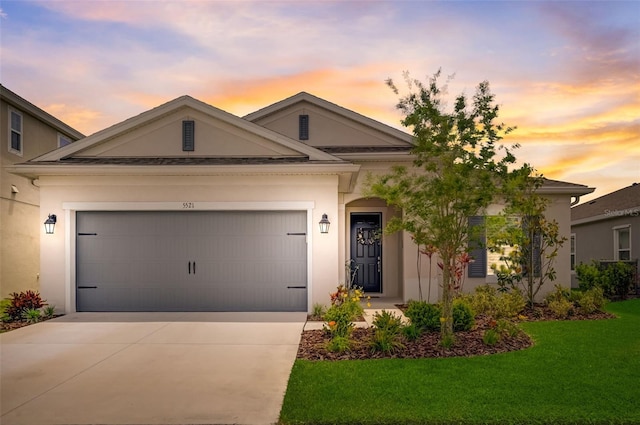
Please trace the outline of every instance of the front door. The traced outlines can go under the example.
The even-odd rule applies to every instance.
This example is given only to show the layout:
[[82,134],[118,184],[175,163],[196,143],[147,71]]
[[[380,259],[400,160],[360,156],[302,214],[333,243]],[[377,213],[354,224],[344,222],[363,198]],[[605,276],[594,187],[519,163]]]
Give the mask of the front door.
[[351,271],[355,275],[353,283],[358,286],[363,288],[365,292],[382,292],[382,244],[381,213],[351,213],[351,228],[350,232],[351,238],[351,246],[350,250],[351,258]]

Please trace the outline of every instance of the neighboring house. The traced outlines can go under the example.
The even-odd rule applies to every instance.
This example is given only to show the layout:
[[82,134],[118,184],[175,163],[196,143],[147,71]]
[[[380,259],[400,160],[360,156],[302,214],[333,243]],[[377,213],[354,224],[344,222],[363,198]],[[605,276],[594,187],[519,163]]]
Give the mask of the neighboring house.
[[[388,172],[393,164],[411,165],[412,136],[354,112],[303,92],[241,118],[185,95],[68,146],[15,166],[13,172],[40,180],[42,215],[57,214],[58,220],[54,234],[42,234],[42,292],[50,301],[66,311],[310,311],[315,303],[328,304],[330,291],[349,278],[345,263],[357,265],[355,284],[363,286],[368,295],[399,301],[418,298],[417,249],[408,234],[381,235],[381,230],[398,212],[379,199],[366,198],[362,192],[368,175]],[[551,199],[549,213],[558,220],[562,233],[569,235],[571,199],[593,191],[585,186],[548,180],[541,191]],[[562,248],[557,267],[559,282],[569,283],[569,246]],[[491,280],[491,276],[482,273],[466,282],[467,289]],[[425,289],[429,263],[424,260],[421,272]],[[438,297],[438,285],[433,284],[431,300]]]
[[[589,263],[593,260],[625,261],[638,259],[640,252],[640,184],[634,182],[632,185],[571,208],[571,226],[572,266],[582,263]],[[578,284],[574,273],[572,281],[572,286],[577,288]]]
[[0,298],[4,298],[13,292],[29,289],[38,290],[40,286],[39,278],[40,268],[40,238],[46,216],[41,216],[39,205],[40,200],[38,183],[35,179],[8,173],[8,168],[16,163],[23,162],[84,137],[84,135],[19,96],[0,84],[0,174]]

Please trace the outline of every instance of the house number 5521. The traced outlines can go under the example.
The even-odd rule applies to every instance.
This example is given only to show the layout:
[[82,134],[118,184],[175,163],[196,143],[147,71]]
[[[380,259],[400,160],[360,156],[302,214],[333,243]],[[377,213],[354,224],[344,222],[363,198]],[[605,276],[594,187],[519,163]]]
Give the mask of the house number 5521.
[[183,209],[194,209],[195,207],[195,203],[191,202],[184,202],[182,203]]

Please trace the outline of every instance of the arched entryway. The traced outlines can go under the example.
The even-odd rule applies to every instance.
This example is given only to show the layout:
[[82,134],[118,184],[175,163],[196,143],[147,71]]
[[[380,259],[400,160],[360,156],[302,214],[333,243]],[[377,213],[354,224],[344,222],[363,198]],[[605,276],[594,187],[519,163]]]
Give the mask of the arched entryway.
[[395,208],[388,207],[383,200],[377,198],[353,200],[345,205],[345,250],[346,262],[350,267],[354,284],[364,289],[365,293],[372,296],[390,298],[402,298],[402,281],[401,268],[402,260],[401,237],[400,233],[384,235],[384,229],[388,222],[399,213]]

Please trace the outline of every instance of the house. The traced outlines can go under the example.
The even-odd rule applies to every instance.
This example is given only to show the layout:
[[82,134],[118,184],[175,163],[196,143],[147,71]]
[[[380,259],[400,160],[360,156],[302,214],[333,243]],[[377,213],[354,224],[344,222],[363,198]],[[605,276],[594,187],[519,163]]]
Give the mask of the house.
[[39,278],[40,266],[40,236],[45,218],[41,218],[39,204],[40,200],[38,183],[31,178],[9,173],[8,168],[16,163],[23,162],[85,137],[85,136],[0,84],[0,168],[0,298],[4,298],[13,292],[29,289],[38,290],[40,286]]
[[[13,172],[41,182],[41,215],[55,214],[58,220],[53,234],[41,233],[42,292],[56,307],[68,311],[310,311],[315,303],[328,304],[329,292],[355,272],[355,282],[370,295],[395,302],[418,298],[417,248],[407,234],[382,235],[381,230],[391,218],[400,213],[379,199],[365,198],[362,190],[368,175],[386,173],[393,164],[411,164],[412,136],[340,106],[303,92],[241,118],[185,95],[69,145],[15,166]],[[549,212],[559,221],[563,233],[569,234],[571,200],[593,190],[585,186],[549,180],[541,190],[552,201]],[[568,246],[558,257],[559,280],[570,282]],[[467,289],[492,279],[484,272],[467,280]],[[430,272],[426,261],[421,270],[422,279]],[[438,287],[434,283],[432,300],[437,297]]]
[[[589,263],[593,260],[626,261],[638,260],[640,247],[640,184],[634,183],[629,186],[571,208],[571,259],[572,271],[576,264]],[[578,284],[574,273],[572,279],[572,286],[577,288]]]

